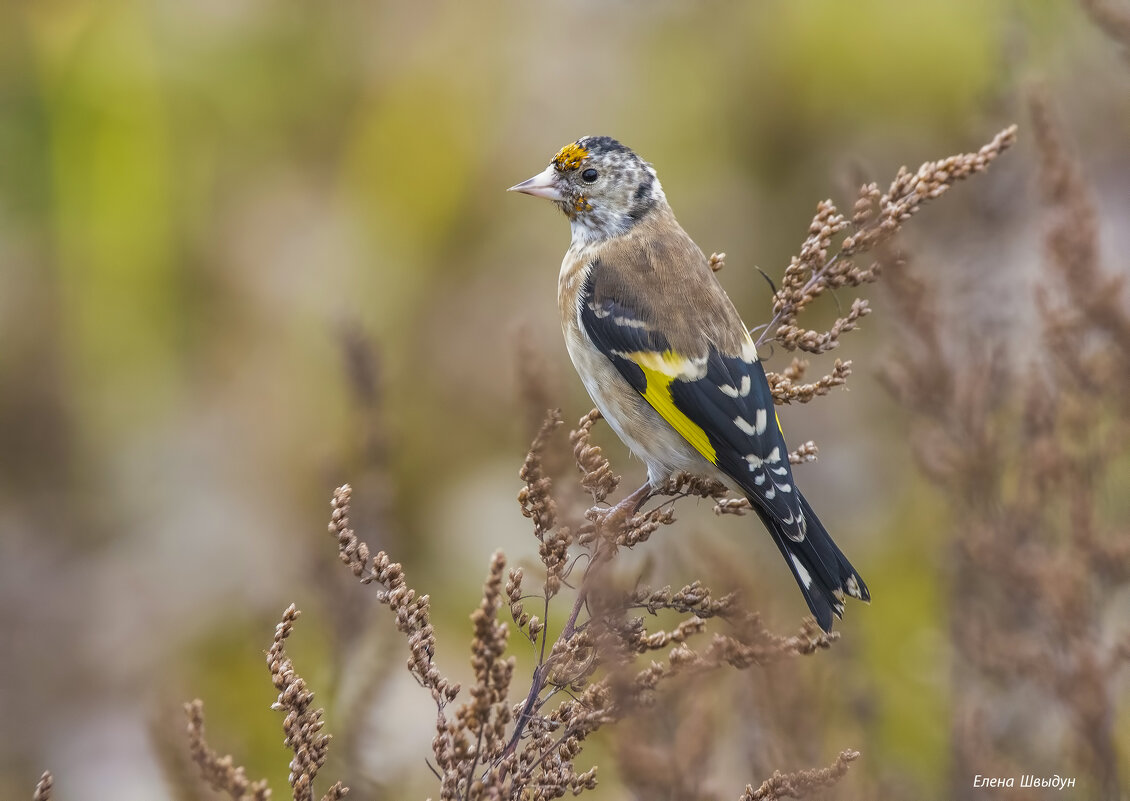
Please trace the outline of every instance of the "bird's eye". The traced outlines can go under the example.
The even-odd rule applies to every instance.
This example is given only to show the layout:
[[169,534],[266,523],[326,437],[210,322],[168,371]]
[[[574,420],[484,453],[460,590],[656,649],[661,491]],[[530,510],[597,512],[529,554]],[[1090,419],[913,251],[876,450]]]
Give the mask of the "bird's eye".
[[587,183],[592,183],[596,181],[598,177],[598,170],[590,168],[583,171],[581,175],[582,179]]

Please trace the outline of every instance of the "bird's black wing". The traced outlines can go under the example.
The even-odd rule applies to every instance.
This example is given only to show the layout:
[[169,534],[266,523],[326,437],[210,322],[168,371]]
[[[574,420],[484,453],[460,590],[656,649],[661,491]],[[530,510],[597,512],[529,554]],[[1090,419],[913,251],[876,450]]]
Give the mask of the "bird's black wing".
[[833,614],[839,615],[843,608],[840,592],[869,600],[866,586],[830,537],[795,484],[784,439],[774,407],[771,391],[753,342],[746,334],[738,353],[727,353],[706,339],[698,352],[682,353],[675,350],[663,330],[658,311],[626,297],[617,297],[598,287],[601,264],[590,270],[579,299],[580,323],[591,340],[641,396],[708,461],[732,479],[745,494],[773,536],[820,624],[828,630]]

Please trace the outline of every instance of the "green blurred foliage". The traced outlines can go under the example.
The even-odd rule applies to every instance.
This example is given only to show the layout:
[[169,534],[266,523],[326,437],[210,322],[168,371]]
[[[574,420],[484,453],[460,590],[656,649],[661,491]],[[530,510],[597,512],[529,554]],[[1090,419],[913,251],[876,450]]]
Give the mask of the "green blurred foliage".
[[[266,672],[255,665],[286,602],[308,610],[295,638],[311,683],[327,690],[342,684],[350,634],[380,642],[378,662],[400,668],[405,646],[332,561],[332,544],[322,535],[331,487],[352,480],[361,498],[387,492],[387,507],[360,512],[366,538],[404,561],[434,602],[451,672],[465,671],[462,648],[488,554],[499,545],[527,564],[537,551],[512,501],[528,433],[516,376],[520,339],[535,357],[568,421],[590,408],[560,346],[554,292],[568,230],[551,208],[502,191],[541,168],[560,145],[586,133],[613,133],[656,164],[677,213],[704,249],[730,253],[722,279],[751,325],[766,319],[768,291],[754,265],[776,278],[803,237],[817,199],[841,193],[845,173],[887,180],[898,166],[973,148],[1022,114],[1026,82],[1045,81],[1064,105],[1083,154],[1125,179],[1130,91],[1115,49],[1069,2],[965,1],[660,2],[308,3],[53,0],[0,6],[0,603],[15,612],[0,625],[0,640],[11,643],[0,700],[10,713],[0,733],[0,794],[18,798],[49,765],[63,796],[94,798],[153,792],[153,754],[105,743],[95,759],[74,745],[119,713],[139,725],[172,687],[204,696],[211,728],[256,771],[285,770]],[[791,438],[820,440],[823,460],[803,476],[820,508],[841,510],[836,533],[876,592],[872,609],[850,608],[851,660],[805,667],[828,696],[826,741],[810,744],[817,762],[848,744],[863,749],[875,782],[893,776],[923,797],[938,797],[946,766],[945,577],[939,565],[946,515],[906,470],[905,420],[873,411],[885,402],[873,378],[886,330],[879,314],[836,355],[857,360],[852,392],[782,413]],[[968,185],[916,220],[913,244],[934,255],[983,224],[956,257],[970,263],[987,240],[1032,241],[1034,222],[1016,223],[1027,190],[984,200]],[[784,631],[801,611],[761,534],[742,551],[779,599],[762,598]],[[342,336],[358,330],[374,344],[382,400],[364,401],[342,355]],[[427,699],[422,752],[379,781],[426,793]],[[859,722],[829,681],[872,697],[871,717]],[[603,431],[616,462],[635,481],[640,467]],[[378,460],[362,440],[378,418],[385,446]],[[942,288],[960,286],[972,273],[958,268],[941,276]],[[1005,205],[995,232],[984,208]]]
[[52,239],[60,295],[61,349],[77,413],[95,427],[91,433],[103,447],[125,426],[168,403],[176,376],[173,342],[180,316],[175,282],[172,193],[173,174],[167,115],[163,112],[156,49],[141,19],[129,13],[94,13],[85,23],[43,15],[31,22],[39,82],[47,117]]
[[[898,768],[892,773],[913,775],[915,782],[931,787],[944,787],[947,779],[949,733],[946,727],[926,723],[944,720],[950,707],[947,674],[949,662],[948,646],[941,635],[948,623],[944,598],[937,571],[938,564],[944,561],[945,542],[922,520],[945,519],[945,512],[922,486],[910,488],[889,524],[892,530],[902,532],[872,564],[879,584],[873,591],[898,600],[895,604],[875,604],[859,622],[864,643],[859,650],[866,672],[882,691],[877,698],[873,733],[876,743]],[[921,621],[929,620],[934,625],[923,627]]]

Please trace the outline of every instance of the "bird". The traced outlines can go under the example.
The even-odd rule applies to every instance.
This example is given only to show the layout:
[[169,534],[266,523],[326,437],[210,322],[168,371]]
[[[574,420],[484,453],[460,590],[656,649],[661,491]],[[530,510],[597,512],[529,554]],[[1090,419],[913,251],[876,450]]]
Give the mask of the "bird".
[[870,594],[862,578],[839,549],[794,481],[784,436],[757,347],[705,255],[676,220],[654,168],[628,147],[608,136],[585,136],[561,148],[542,172],[508,190],[551,200],[571,222],[571,242],[562,262],[558,283],[558,302],[567,351],[591,399],[614,432],[647,467],[648,483],[631,496],[641,503],[678,471],[717,478],[744,495],[777,545],[820,628],[831,632],[834,617],[843,618],[845,595],[869,603]]

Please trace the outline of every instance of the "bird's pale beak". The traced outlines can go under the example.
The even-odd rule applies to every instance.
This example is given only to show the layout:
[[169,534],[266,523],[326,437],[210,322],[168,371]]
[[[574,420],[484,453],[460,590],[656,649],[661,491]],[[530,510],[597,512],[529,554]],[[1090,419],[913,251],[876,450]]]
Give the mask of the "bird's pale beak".
[[557,176],[555,167],[551,164],[544,171],[525,181],[509,188],[509,191],[515,191],[555,201],[564,201],[565,197],[557,186]]

